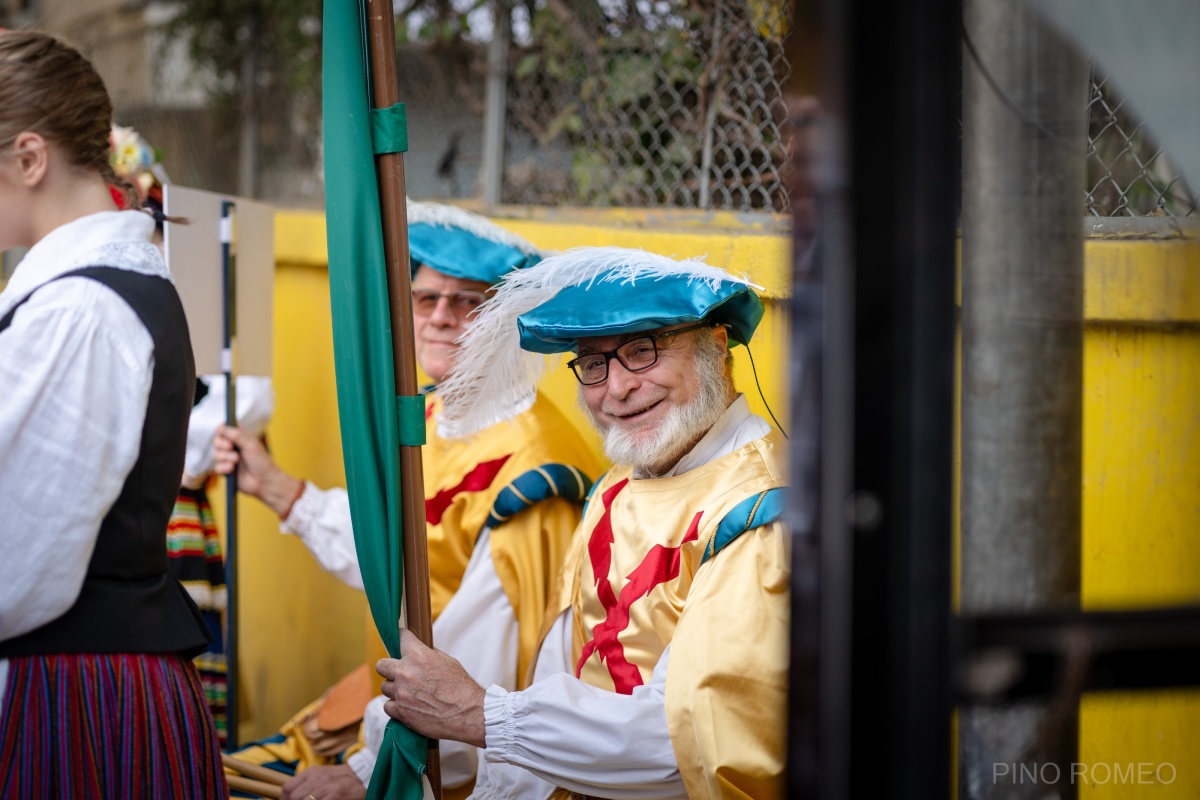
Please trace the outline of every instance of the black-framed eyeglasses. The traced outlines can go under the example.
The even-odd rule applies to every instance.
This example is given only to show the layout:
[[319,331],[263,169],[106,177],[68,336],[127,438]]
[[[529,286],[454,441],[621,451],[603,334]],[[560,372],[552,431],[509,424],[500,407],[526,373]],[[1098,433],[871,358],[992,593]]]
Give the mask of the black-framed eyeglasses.
[[612,351],[592,353],[582,355],[568,362],[578,381],[585,386],[595,385],[604,382],[608,376],[608,366],[611,359],[616,358],[628,371],[637,372],[648,369],[656,363],[658,355],[657,342],[666,338],[707,327],[712,327],[714,323],[702,322],[683,327],[641,337],[627,341]]
[[450,307],[457,315],[465,315],[475,311],[487,298],[486,294],[470,290],[463,291],[441,292],[431,289],[414,288],[411,292],[414,312],[426,316],[431,315],[436,309],[441,298],[448,298]]

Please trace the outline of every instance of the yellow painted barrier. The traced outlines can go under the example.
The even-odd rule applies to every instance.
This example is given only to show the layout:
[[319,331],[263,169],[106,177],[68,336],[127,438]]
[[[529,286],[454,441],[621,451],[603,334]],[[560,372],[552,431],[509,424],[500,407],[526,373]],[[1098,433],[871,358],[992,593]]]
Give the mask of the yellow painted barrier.
[[[242,742],[270,735],[305,703],[319,696],[334,680],[361,663],[366,641],[360,621],[366,613],[365,596],[322,571],[297,538],[280,534],[276,515],[257,501],[243,496],[239,501],[240,671],[240,738]],[[277,400],[276,410],[267,432],[269,446],[283,468],[324,487],[344,484],[334,376],[327,271],[324,265],[310,265],[294,261],[277,263],[275,287],[274,378]],[[224,521],[224,487],[221,483],[210,493],[218,519]]]
[[[1081,598],[1084,610],[1118,610],[1200,602],[1200,412],[1197,405],[1200,388],[1200,240],[1162,235],[1096,237],[1085,240],[1083,464]],[[1138,798],[1165,800],[1200,796],[1200,768],[1193,767],[1193,744],[1200,732],[1200,691],[1101,693],[1084,696],[1079,715],[1079,762],[1059,780],[1074,783],[1085,800]],[[958,472],[956,464],[954,562],[957,605],[959,545]],[[956,395],[956,458],[958,453],[960,397]],[[961,371],[961,346],[955,350]]]
[[[1133,238],[1091,239],[1086,242],[1082,600],[1085,610],[1136,608],[1200,602],[1200,296],[1200,240],[1180,238]],[[1200,769],[1194,756],[1200,732],[1200,690],[1086,695],[1080,708],[1079,796],[1088,800],[1170,800],[1200,796]]]

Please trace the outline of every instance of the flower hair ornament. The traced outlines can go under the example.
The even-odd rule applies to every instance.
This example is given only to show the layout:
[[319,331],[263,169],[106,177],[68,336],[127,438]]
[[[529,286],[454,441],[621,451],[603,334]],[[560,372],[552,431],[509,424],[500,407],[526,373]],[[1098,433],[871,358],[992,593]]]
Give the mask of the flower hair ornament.
[[[147,142],[134,128],[113,125],[110,135],[110,164],[117,175],[126,179],[135,187],[140,201],[158,220],[163,212],[163,185],[169,182],[169,178],[162,164],[162,153]],[[112,189],[113,196],[119,207],[125,207],[124,199],[116,189]]]

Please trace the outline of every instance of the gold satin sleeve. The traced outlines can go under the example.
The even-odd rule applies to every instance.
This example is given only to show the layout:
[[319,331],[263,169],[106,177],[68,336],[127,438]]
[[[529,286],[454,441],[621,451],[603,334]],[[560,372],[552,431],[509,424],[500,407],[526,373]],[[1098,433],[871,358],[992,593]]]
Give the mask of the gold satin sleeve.
[[780,523],[774,523],[744,533],[699,569],[674,635],[667,668],[665,703],[669,732],[689,798],[767,800],[782,797],[785,756],[789,618],[789,565],[787,533]]
[[539,638],[550,592],[557,578],[581,515],[581,506],[560,498],[549,498],[526,509],[490,534],[491,554],[495,571],[513,608],[519,632],[518,672],[516,684],[520,690],[526,687],[529,669]]

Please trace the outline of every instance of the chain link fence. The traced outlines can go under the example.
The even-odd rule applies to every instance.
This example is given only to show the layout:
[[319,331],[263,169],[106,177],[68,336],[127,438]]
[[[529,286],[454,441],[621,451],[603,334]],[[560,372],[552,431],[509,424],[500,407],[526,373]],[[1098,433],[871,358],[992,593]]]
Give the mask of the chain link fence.
[[[648,207],[787,213],[788,115],[783,96],[792,72],[786,56],[793,0],[520,0],[512,9],[499,199],[505,204]],[[252,64],[242,76],[219,78],[190,62],[184,42],[166,36],[172,4],[154,2],[62,32],[93,60],[113,94],[118,124],[133,126],[163,153],[165,167],[174,182],[214,191],[252,194],[282,206],[323,206],[319,85],[294,83],[276,64]],[[411,149],[407,161],[408,192],[416,198],[461,199],[481,196],[489,36],[438,36],[435,27],[397,46],[401,94],[408,107]],[[1087,179],[1082,196],[1085,213],[1097,216],[1196,215],[1197,199],[1109,78],[1093,70],[1088,106]],[[313,63],[319,62],[319,19],[308,21]],[[244,74],[253,74],[254,101],[243,103]]]
[[568,203],[591,206],[668,206],[703,209],[787,211],[784,87],[791,73],[783,48],[789,29],[792,5],[785,0],[714,0],[710,2],[657,2],[635,13],[629,3],[624,14],[570,12],[542,17],[531,41],[512,49],[508,102],[507,152],[501,193],[505,202],[543,204]]
[[[658,0],[648,3],[550,3],[562,13],[519,5],[516,15],[517,41],[510,51],[501,200],[510,204],[656,207],[779,212],[787,211],[784,88],[791,71],[783,52],[791,14],[790,0]],[[298,93],[264,69],[258,72],[254,121],[244,118],[240,84],[191,70],[184,45],[166,38],[167,11],[154,15],[151,2],[142,22],[119,30],[85,28],[63,32],[87,54],[110,85],[118,124],[134,127],[164,155],[164,166],[174,182],[215,191],[244,194],[243,162],[248,123],[255,146],[253,194],[284,205],[319,206],[323,199],[320,170],[319,86]],[[407,163],[409,193],[418,198],[464,198],[479,195],[487,69],[487,43],[462,39],[449,42],[433,37],[399,45],[397,55],[401,94],[408,107],[411,149]]]
[[1162,148],[1158,146],[1142,122],[1132,116],[1119,89],[1093,66],[1090,72],[1088,107],[1086,210],[1091,216],[1194,216],[1197,210],[1197,196],[1169,162]]

